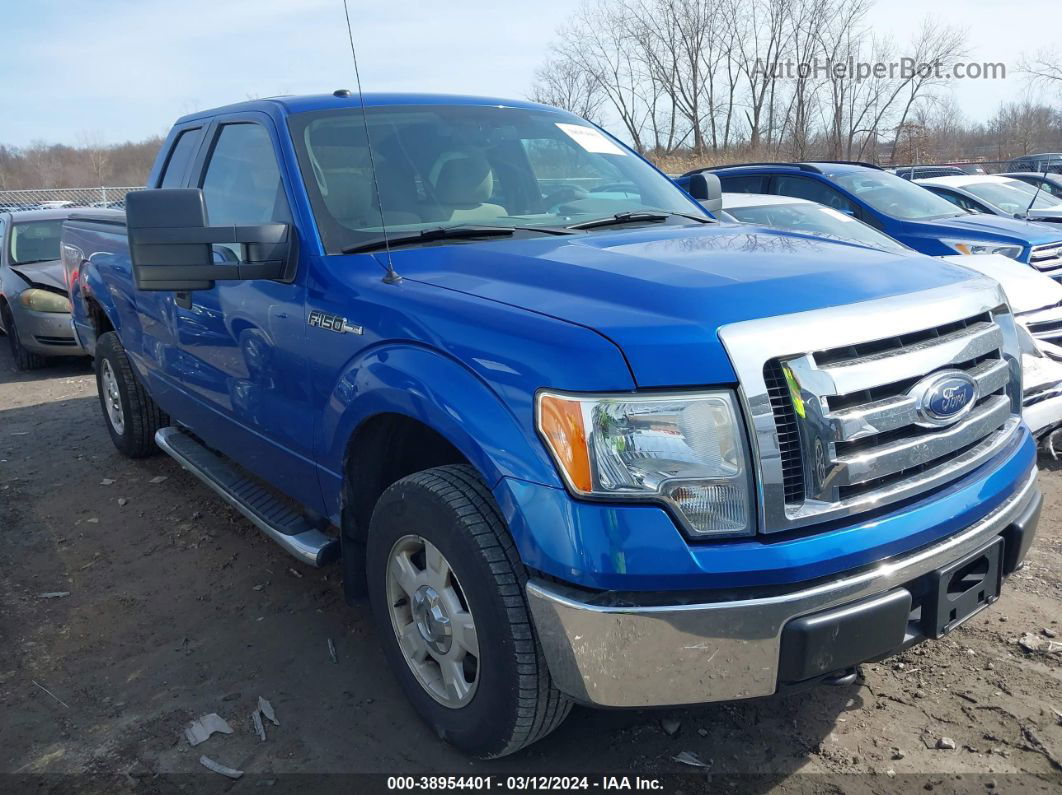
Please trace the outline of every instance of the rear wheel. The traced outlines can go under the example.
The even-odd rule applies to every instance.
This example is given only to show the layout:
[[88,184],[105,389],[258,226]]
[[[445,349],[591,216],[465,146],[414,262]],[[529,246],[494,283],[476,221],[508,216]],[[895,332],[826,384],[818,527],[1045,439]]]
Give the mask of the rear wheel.
[[0,310],[3,316],[3,324],[16,368],[21,371],[28,371],[44,368],[48,363],[48,359],[38,354],[28,351],[23,345],[11,311],[7,305],[3,304]]
[[113,443],[118,450],[130,458],[139,458],[154,454],[159,451],[154,442],[154,434],[158,429],[169,425],[169,419],[146,392],[137,377],[116,333],[108,332],[98,337],[95,358],[96,380],[104,418]]
[[438,735],[463,751],[487,758],[510,754],[552,732],[568,714],[571,704],[553,685],[535,634],[524,595],[526,574],[492,496],[473,468],[459,464],[430,469],[401,479],[386,490],[376,505],[370,525],[367,554],[369,592],[376,623],[393,669],[413,707]]

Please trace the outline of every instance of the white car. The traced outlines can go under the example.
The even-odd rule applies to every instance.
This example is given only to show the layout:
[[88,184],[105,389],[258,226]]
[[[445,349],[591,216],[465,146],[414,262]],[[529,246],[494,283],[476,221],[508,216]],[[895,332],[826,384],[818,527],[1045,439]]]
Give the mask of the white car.
[[[1002,287],[1018,322],[1023,344],[1023,417],[1038,440],[1062,427],[1062,284],[1012,259],[995,254],[972,256],[955,255],[940,257],[947,261],[976,271],[996,280]],[[748,193],[722,193],[722,210],[715,213],[720,220],[754,224],[886,250],[915,255],[914,251],[874,228],[833,208],[810,201],[791,197]]]
[[1037,191],[1036,187],[1024,181],[1008,177],[982,174],[978,175],[944,176],[913,180],[918,184],[936,193],[954,204],[969,211],[1048,222],[1062,222],[1062,204],[1057,197],[1044,190]]

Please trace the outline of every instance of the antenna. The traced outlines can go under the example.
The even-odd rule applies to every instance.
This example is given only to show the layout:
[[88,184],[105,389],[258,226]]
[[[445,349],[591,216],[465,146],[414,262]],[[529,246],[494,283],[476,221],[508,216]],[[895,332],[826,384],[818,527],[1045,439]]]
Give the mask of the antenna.
[[386,259],[386,274],[384,278],[384,283],[393,284],[401,283],[401,278],[394,269],[386,226],[382,200],[370,136],[360,74],[349,14],[348,0],[343,0],[343,4],[349,41],[351,50],[364,129],[371,173],[379,211],[382,234],[384,239]]
[[1043,187],[1043,183],[1047,181],[1047,176],[1049,172],[1050,163],[1046,160],[1045,165],[1045,169],[1041,181],[1037,183],[1036,190],[1028,206],[1024,215],[1025,219],[1029,220],[1031,211]]

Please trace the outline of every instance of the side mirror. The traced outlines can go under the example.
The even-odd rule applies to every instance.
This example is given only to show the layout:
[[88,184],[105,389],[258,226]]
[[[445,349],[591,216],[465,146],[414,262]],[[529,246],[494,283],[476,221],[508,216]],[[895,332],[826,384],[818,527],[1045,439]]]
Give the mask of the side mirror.
[[722,209],[722,193],[720,179],[714,174],[701,172],[690,176],[687,192],[710,212],[715,213]]
[[[251,226],[206,226],[205,202],[200,189],[149,189],[128,193],[126,200],[126,224],[135,283],[138,289],[150,291],[185,291],[211,289],[216,280],[276,279],[290,278],[294,261],[293,235],[289,224],[271,224]],[[238,244],[245,250],[241,261],[235,264],[216,264],[212,250],[213,244]]]

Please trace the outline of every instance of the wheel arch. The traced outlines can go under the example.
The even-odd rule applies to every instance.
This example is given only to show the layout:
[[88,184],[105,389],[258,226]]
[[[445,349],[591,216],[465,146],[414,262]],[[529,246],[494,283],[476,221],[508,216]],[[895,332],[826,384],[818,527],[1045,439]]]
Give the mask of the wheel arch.
[[359,569],[369,521],[378,498],[389,485],[412,473],[447,464],[468,464],[491,490],[507,476],[561,487],[556,471],[534,434],[529,400],[524,418],[502,400],[492,386],[465,365],[433,349],[405,344],[377,348],[355,362],[338,379],[322,416],[321,444],[325,466],[321,471],[326,504],[337,508],[343,533],[345,578],[348,593],[361,593]]

